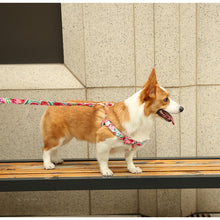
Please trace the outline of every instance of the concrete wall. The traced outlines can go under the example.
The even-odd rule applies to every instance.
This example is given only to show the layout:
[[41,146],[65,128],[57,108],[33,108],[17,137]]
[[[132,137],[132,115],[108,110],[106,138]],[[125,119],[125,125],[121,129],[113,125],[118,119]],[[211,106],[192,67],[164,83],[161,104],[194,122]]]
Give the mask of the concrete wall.
[[[63,3],[62,8],[63,38],[64,48],[64,65],[59,64],[47,65],[0,65],[0,97],[7,97],[54,100],[78,99],[120,101],[128,97],[140,88],[147,79],[152,67],[156,66],[157,75],[159,83],[168,89],[173,98],[184,106],[185,110],[181,115],[174,116],[175,126],[158,119],[155,123],[152,139],[146,148],[138,152],[137,157],[150,157],[219,156],[220,152],[218,143],[220,118],[218,112],[219,108],[220,78],[220,4],[69,4]],[[144,215],[155,216],[185,216],[195,212],[220,212],[220,189],[203,189],[165,190],[128,190],[94,191],[42,192],[30,192],[0,193],[0,215],[34,215],[41,216],[52,215],[85,216],[89,215],[130,214],[140,213]],[[0,159],[10,159],[41,158],[41,150],[42,144],[39,128],[39,122],[45,107],[1,105],[0,125]],[[64,158],[95,158],[95,147],[83,142],[72,141],[62,152]]]

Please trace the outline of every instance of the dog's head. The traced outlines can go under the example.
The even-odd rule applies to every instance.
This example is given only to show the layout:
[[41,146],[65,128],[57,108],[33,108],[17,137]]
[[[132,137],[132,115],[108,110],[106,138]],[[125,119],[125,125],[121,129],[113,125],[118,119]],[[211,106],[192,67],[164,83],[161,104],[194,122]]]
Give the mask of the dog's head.
[[140,100],[141,104],[145,103],[144,108],[144,113],[147,117],[151,114],[156,114],[167,121],[170,122],[174,123],[173,117],[170,115],[174,113],[174,114],[182,112],[185,109],[169,97],[169,92],[158,84],[156,77],[155,67],[151,73],[149,77],[147,82],[145,83],[142,91],[140,94]]

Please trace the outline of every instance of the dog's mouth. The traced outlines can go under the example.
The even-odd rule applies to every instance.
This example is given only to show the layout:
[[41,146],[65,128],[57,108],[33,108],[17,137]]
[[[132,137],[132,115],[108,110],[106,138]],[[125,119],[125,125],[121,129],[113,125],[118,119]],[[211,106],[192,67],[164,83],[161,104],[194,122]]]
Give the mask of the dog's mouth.
[[172,116],[166,111],[162,109],[159,109],[157,112],[158,115],[165,120],[169,122],[172,122],[173,126],[175,124]]

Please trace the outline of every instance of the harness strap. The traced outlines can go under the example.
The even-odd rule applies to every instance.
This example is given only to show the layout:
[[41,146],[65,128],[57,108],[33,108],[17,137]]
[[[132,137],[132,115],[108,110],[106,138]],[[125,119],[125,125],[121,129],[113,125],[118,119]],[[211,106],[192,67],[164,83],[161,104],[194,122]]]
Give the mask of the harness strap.
[[135,140],[130,137],[127,136],[121,132],[112,124],[110,120],[107,119],[107,106],[109,106],[109,103],[104,103],[106,104],[103,104],[105,112],[104,120],[102,122],[102,126],[106,125],[113,134],[117,137],[119,138],[117,139],[123,140],[123,144],[129,145],[133,146],[132,147],[133,150],[135,146],[142,146],[146,141],[146,140],[142,142],[139,142]]
[[[104,106],[105,113],[104,118],[105,120],[107,117],[107,108],[108,106],[112,106],[115,104],[111,103],[98,103],[103,106]],[[103,122],[102,125],[103,127]]]
[[121,140],[123,140],[123,144],[130,145],[132,145],[132,149],[136,146],[142,146],[146,141],[146,140],[142,142],[137,141],[127,136],[121,132],[112,124],[110,120],[106,119],[102,121],[102,125],[106,125],[112,133],[116,136]]

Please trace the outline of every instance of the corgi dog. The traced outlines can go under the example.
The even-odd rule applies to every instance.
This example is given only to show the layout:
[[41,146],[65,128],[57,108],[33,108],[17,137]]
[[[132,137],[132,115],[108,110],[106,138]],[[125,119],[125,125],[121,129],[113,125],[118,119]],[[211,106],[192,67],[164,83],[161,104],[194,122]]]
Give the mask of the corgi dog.
[[[184,108],[170,98],[168,91],[159,85],[157,81],[155,69],[154,67],[147,81],[141,90],[125,100],[117,103],[113,103],[112,106],[106,106],[101,101],[102,105],[98,102],[91,102],[97,104],[92,107],[82,106],[70,106],[48,107],[43,116],[41,122],[41,130],[44,144],[43,151],[43,161],[45,169],[54,169],[56,164],[62,163],[63,161],[58,155],[57,149],[69,142],[73,137],[79,140],[84,140],[96,144],[96,153],[100,168],[100,171],[103,176],[112,176],[113,172],[108,168],[108,162],[110,154],[120,151],[124,151],[128,171],[132,173],[140,173],[143,171],[134,165],[133,158],[139,146],[135,145],[124,144],[123,140],[117,137],[106,125],[101,123],[106,117],[116,129],[127,137],[139,143],[148,140],[150,136],[156,115],[166,121],[174,123],[173,117],[170,115],[182,112]],[[85,103],[89,101],[74,100],[66,102],[81,102]]]

